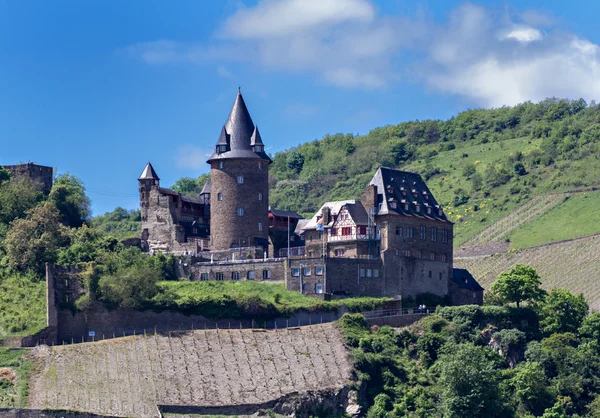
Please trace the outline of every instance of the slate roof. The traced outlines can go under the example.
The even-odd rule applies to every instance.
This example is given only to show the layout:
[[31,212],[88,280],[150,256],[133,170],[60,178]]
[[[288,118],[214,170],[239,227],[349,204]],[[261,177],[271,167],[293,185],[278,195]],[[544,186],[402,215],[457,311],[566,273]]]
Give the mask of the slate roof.
[[200,193],[200,195],[206,194],[210,194],[211,192],[211,182],[210,177],[205,183]]
[[468,270],[464,269],[457,268],[453,268],[453,276],[449,280],[460,288],[476,291],[482,291],[484,290],[471,274]]
[[[384,215],[388,214],[408,216],[441,221],[451,223],[442,210],[440,215],[441,207],[436,200],[419,174],[405,171],[396,170],[380,166],[370,183],[377,186],[379,205],[377,215]],[[394,200],[397,204],[396,209],[390,206]],[[431,207],[431,213],[428,214],[427,207]],[[420,211],[417,213],[417,206],[420,206]],[[408,210],[404,209],[407,202]]]
[[150,179],[160,180],[160,179],[156,173],[156,172],[150,162],[148,162],[139,178],[139,180],[143,180]]
[[355,204],[350,204],[346,205],[348,212],[355,224],[360,225],[364,225],[368,224],[368,215],[364,207],[360,201]]
[[219,152],[215,151],[207,162],[209,163],[214,160],[238,158],[243,159],[262,159],[271,162],[270,158],[264,151],[256,152],[253,151],[252,145],[263,145],[262,140],[258,131],[253,122],[241,93],[239,90],[228,118],[220,133],[219,138],[216,145],[227,145],[226,152]]
[[278,210],[276,209],[269,208],[269,210],[274,216],[281,217],[288,217],[295,219],[303,219],[303,217],[297,213],[293,211]]

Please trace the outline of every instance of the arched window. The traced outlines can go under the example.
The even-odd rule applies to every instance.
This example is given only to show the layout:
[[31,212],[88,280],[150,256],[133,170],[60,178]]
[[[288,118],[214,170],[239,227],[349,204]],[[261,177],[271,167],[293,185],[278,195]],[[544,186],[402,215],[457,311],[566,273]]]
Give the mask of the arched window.
[[244,212],[243,208],[238,208],[237,211],[238,216],[243,216]]
[[259,192],[258,195],[258,200],[261,201],[263,200],[263,194]]

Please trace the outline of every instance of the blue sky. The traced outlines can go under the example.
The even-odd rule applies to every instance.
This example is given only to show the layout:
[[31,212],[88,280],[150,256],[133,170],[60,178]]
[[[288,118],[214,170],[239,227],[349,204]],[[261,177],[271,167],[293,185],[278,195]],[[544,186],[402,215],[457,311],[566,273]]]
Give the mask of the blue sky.
[[412,119],[445,119],[467,108],[499,106],[554,96],[591,100],[600,98],[600,38],[596,18],[600,12],[600,2],[530,1],[494,1],[467,3],[458,1],[338,0],[181,1],[14,1],[0,0],[0,164],[33,161],[80,177],[86,184],[95,215],[118,207],[137,208],[137,178],[148,160],[152,162],[166,187],[182,176],[197,176],[207,171],[206,155],[211,152],[240,85],[252,116],[272,153],[336,132],[365,133],[375,127]]

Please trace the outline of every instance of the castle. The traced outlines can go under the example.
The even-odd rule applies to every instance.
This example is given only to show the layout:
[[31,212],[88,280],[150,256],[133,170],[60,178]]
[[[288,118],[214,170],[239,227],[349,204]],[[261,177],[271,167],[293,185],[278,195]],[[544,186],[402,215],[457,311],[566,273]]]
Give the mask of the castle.
[[53,183],[53,168],[51,167],[39,165],[29,162],[25,164],[10,165],[2,166],[2,167],[11,173],[13,179],[17,180],[22,179],[28,179],[39,186],[40,190],[46,195],[50,193]]
[[400,299],[426,294],[442,297],[450,295],[454,303],[482,303],[483,290],[468,272],[453,269],[453,226],[419,174],[382,167],[378,169],[360,199],[324,203],[311,219],[306,220],[294,212],[273,209],[268,206],[268,167],[271,162],[258,129],[251,118],[242,96],[239,91],[229,116],[220,133],[213,153],[207,161],[210,166],[210,179],[199,194],[193,197],[182,195],[160,186],[160,179],[149,162],[138,179],[142,220],[142,247],[149,252],[169,252],[192,256],[186,273],[191,280],[265,280],[285,282],[287,289],[320,297],[353,296],[386,296]]

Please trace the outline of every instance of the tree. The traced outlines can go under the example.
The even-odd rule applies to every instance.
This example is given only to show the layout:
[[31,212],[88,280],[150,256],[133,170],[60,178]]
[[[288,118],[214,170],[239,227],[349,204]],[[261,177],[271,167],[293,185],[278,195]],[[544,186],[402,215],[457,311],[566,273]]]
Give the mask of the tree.
[[526,265],[518,264],[509,271],[502,273],[492,287],[492,291],[510,302],[515,302],[518,308],[523,301],[536,302],[543,298],[546,293],[541,287],[541,281],[539,276],[535,269]]
[[65,245],[68,241],[67,229],[60,223],[60,215],[56,208],[50,202],[46,202],[29,211],[25,219],[18,219],[12,222],[6,237],[5,244],[9,266],[22,271],[28,270],[43,274],[45,262],[55,262],[60,247]]
[[[600,312],[593,312],[593,313],[585,317],[579,331],[580,335],[584,338],[596,341],[600,344]],[[600,406],[600,397],[598,400],[599,408]]]
[[171,186],[171,189],[176,192],[185,195],[198,195],[205,184],[210,178],[210,174],[206,173],[195,179],[190,177],[184,177],[177,180],[173,186]]
[[157,284],[160,279],[160,275],[158,270],[151,267],[132,266],[132,267],[119,269],[116,274],[108,276],[101,277],[99,283],[99,289],[102,300],[112,305],[127,308],[142,308],[146,302],[156,295],[159,290]]
[[541,305],[540,314],[541,318],[540,325],[545,334],[564,333],[571,332],[576,333],[582,324],[588,312],[589,308],[583,294],[575,295],[564,289],[553,289],[545,298]]
[[8,224],[15,219],[24,217],[27,211],[36,206],[43,198],[43,194],[28,177],[0,183],[0,223]]
[[454,417],[506,417],[504,407],[499,397],[498,383],[499,379],[495,364],[488,358],[490,353],[487,348],[476,346],[470,343],[465,343],[449,347],[436,364],[440,372],[439,382],[442,389],[441,401],[445,416]]
[[547,378],[541,365],[536,362],[526,362],[521,365],[512,379],[512,383],[515,390],[514,394],[519,404],[519,409],[529,412],[536,416],[541,415],[545,410],[553,405],[553,397],[547,387]]
[[86,221],[90,214],[90,201],[85,192],[85,187],[80,179],[67,173],[58,177],[55,182],[49,195],[49,199],[59,211],[62,223],[67,226],[72,227],[80,227]]
[[4,167],[0,166],[0,183],[11,179],[11,173],[7,170]]

